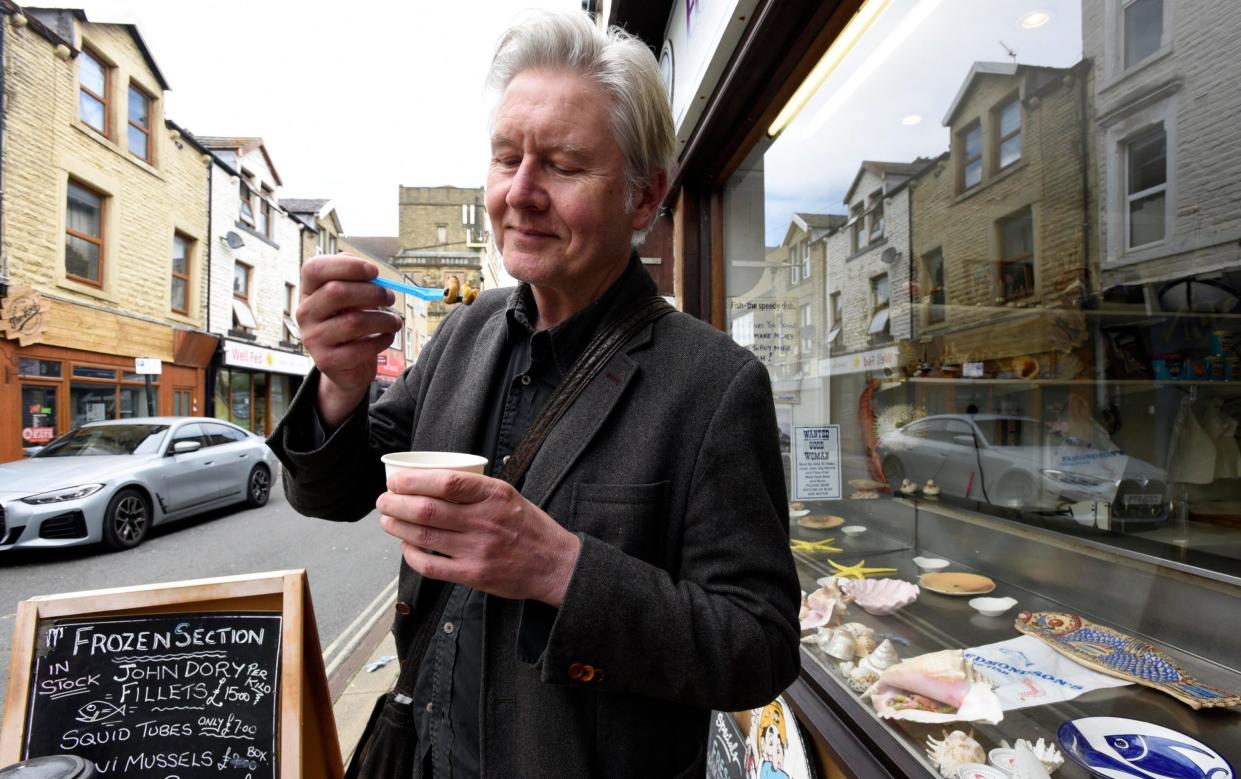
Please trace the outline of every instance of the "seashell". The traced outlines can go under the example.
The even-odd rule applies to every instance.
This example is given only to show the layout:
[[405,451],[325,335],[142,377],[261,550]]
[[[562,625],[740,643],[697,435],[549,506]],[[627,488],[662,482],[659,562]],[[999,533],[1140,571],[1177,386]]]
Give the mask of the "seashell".
[[874,630],[863,623],[855,622],[851,622],[840,625],[839,629],[846,631],[858,639],[868,637],[872,638],[876,635]]
[[936,484],[934,480],[928,480],[923,489],[925,495],[934,497],[940,495],[940,487]]
[[872,634],[858,637],[855,637],[855,654],[862,659],[870,655],[876,648],[876,639]]
[[821,624],[832,628],[843,623],[848,613],[847,603],[851,600],[841,589],[838,580],[833,577],[827,577],[819,580],[821,586],[807,597],[807,605],[811,613],[817,612],[826,616]]
[[1014,779],[1050,779],[1050,773],[1034,753],[1027,742],[1020,739],[1014,749],[1015,755],[1015,764],[1010,776]]
[[958,768],[969,763],[985,763],[987,756],[981,745],[970,734],[957,730],[944,734],[943,738],[938,740],[928,736],[926,749],[927,755],[945,779],[952,779],[956,776]]
[[830,627],[819,627],[815,636],[814,642],[820,650],[826,653],[828,645],[835,636],[837,630]]
[[847,678],[857,665],[851,661],[846,661],[839,663],[838,668],[839,672]]
[[891,614],[916,600],[920,591],[918,586],[900,579],[864,579],[848,581],[846,592],[862,609],[873,615],[886,615]]
[[888,668],[899,663],[900,659],[891,641],[885,639],[880,645],[866,656],[859,664],[863,664],[877,673],[881,673]]
[[1028,740],[1018,739],[1015,746],[1019,747],[1024,746],[1030,750],[1043,766],[1049,774],[1058,769],[1064,762],[1064,757],[1060,750],[1052,743],[1046,741],[1040,737],[1037,742],[1031,744]]
[[820,646],[826,654],[840,661],[852,660],[856,654],[854,638],[846,632],[836,630],[833,635],[825,644],[820,640]]
[[916,494],[919,489],[917,483],[906,478],[900,483],[899,491],[906,494]]
[[861,693],[865,691],[876,682],[877,682],[880,674],[860,664],[851,671],[848,677],[848,685],[854,692]]

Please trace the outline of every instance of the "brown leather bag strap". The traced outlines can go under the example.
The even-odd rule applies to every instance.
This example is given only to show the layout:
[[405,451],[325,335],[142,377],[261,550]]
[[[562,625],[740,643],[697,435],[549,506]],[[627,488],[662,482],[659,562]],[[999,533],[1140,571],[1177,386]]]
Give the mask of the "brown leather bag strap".
[[547,436],[588,385],[619,350],[638,332],[655,320],[677,310],[661,297],[652,297],[636,306],[627,313],[610,321],[587,346],[515,449],[501,473],[501,478],[513,485],[518,485]]

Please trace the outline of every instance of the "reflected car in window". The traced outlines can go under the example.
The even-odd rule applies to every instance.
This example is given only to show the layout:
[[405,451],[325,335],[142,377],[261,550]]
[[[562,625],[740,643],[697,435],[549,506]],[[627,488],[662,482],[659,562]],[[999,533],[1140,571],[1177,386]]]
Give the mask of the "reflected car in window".
[[153,526],[242,501],[254,507],[267,503],[274,474],[278,474],[277,460],[262,438],[222,420],[193,417],[147,417],[85,424],[51,442],[30,458],[0,465],[0,550],[76,546],[101,542],[111,549],[128,549],[142,543]]
[[885,476],[896,492],[907,478],[922,488],[929,479],[938,483],[942,495],[971,500],[999,507],[1034,512],[1060,512],[1083,500],[1110,504],[1113,518],[1128,521],[1161,521],[1167,518],[1169,498],[1165,471],[1145,461],[1125,455],[1105,438],[1086,441],[1065,433],[1056,426],[1028,416],[983,414],[935,415],[922,418],[881,436],[878,446]]

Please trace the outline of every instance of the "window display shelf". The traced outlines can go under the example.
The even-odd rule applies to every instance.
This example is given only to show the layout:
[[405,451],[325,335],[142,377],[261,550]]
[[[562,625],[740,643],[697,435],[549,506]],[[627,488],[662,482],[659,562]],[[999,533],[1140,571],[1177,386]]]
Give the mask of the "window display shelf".
[[[868,731],[877,749],[901,749],[898,775],[937,776],[925,753],[927,737],[942,738],[945,731],[970,730],[986,751],[1018,739],[1055,741],[1057,729],[1066,721],[1089,716],[1115,716],[1145,721],[1175,730],[1207,744],[1235,765],[1241,765],[1241,712],[1233,710],[1195,710],[1161,692],[1136,685],[1089,691],[1070,701],[1006,711],[999,724],[965,723],[930,725],[879,719],[871,706],[847,686],[836,661],[812,643],[803,643],[803,676],[821,694],[829,698],[827,709],[838,713],[844,723],[861,713],[871,721],[853,724],[852,733],[862,740]],[[876,640],[891,639],[902,660],[938,650],[977,647],[1019,637],[1014,621],[1021,611],[1062,611],[1081,614],[1104,625],[1107,621],[1106,603],[1090,589],[1081,589],[1075,598],[1056,600],[1027,583],[1010,580],[1002,556],[988,556],[990,564],[971,566],[948,555],[921,551],[951,560],[948,570],[984,574],[997,582],[993,597],[1012,596],[1018,604],[1000,617],[981,616],[969,604],[970,597],[942,595],[923,589],[915,602],[888,616],[873,616],[851,603],[846,622],[859,622],[876,631]],[[1140,636],[1159,647],[1199,681],[1228,690],[1241,690],[1241,674],[1235,669],[1177,648],[1181,637]],[[917,582],[920,572],[911,559],[921,552],[908,548],[898,551],[867,553],[866,565],[897,568],[892,577]],[[816,579],[834,573],[822,554],[796,555],[803,588],[810,592],[817,588]],[[1063,779],[1086,779],[1090,774],[1068,760],[1054,775]],[[875,549],[898,544],[899,539],[875,537],[870,542]],[[1204,617],[1209,611],[1202,598],[1194,609]],[[1065,572],[1045,570],[1047,578],[1069,577]],[[837,554],[838,561],[852,563],[857,559]],[[1150,576],[1148,586],[1155,588],[1157,576]],[[1135,631],[1116,626],[1117,630],[1138,636]],[[1045,550],[1032,550],[1034,558],[1043,556]],[[945,546],[924,540],[934,550]],[[1203,583],[1204,593],[1218,584]]]

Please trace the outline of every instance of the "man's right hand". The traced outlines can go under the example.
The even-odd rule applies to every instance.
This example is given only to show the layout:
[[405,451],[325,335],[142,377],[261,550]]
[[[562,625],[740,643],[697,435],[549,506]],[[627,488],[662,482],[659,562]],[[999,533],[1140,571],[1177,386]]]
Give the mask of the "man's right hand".
[[389,347],[404,323],[396,313],[379,309],[394,304],[395,293],[369,282],[379,274],[376,264],[351,256],[338,254],[313,257],[305,262],[301,273],[302,299],[295,315],[304,345],[321,373],[317,402],[321,422],[330,429],[338,427],[362,401],[376,375],[377,355]]

